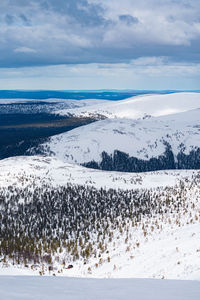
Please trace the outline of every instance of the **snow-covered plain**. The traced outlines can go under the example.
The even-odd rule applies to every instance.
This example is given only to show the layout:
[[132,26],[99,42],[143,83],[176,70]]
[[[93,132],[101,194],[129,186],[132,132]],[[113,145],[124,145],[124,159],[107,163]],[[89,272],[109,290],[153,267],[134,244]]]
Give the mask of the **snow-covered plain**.
[[41,278],[35,277],[13,277],[0,276],[0,299],[5,300],[51,300],[59,299],[57,300],[92,300],[96,299],[101,300],[130,300],[134,299],[141,300],[199,300],[200,296],[200,283],[196,281],[182,281],[139,279],[106,279],[102,280],[94,279],[57,278],[49,278],[45,277]]

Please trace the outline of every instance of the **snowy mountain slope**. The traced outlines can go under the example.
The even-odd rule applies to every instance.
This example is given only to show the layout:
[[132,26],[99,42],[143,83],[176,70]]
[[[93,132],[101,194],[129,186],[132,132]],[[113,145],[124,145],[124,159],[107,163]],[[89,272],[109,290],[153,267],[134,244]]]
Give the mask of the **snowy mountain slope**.
[[[125,278],[129,277],[152,278],[195,279],[200,280],[200,250],[199,246],[200,232],[199,224],[200,220],[200,175],[198,170],[182,171],[165,171],[135,174],[97,171],[65,163],[54,158],[42,157],[18,157],[0,161],[0,217],[7,226],[6,233],[11,225],[16,229],[12,230],[12,234],[22,227],[24,232],[27,228],[32,233],[31,225],[40,232],[40,221],[44,230],[49,234],[52,225],[57,237],[61,234],[67,219],[66,228],[71,231],[67,241],[60,239],[57,250],[53,249],[52,260],[53,270],[49,272],[47,263],[39,262],[34,267],[30,261],[25,268],[23,261],[13,266],[12,261],[4,257],[0,262],[0,274],[43,274],[47,275],[107,278]],[[104,186],[108,188],[124,189],[124,193],[111,190],[107,193],[93,189]],[[70,270],[66,270],[63,264],[64,259],[67,265],[73,262],[74,268]],[[71,208],[70,213],[64,213],[65,201]],[[72,185],[66,194],[66,187],[68,183]],[[51,221],[47,228],[45,227],[46,221]],[[93,216],[97,216],[101,213],[94,223]],[[18,218],[25,213],[27,218]],[[79,254],[73,257],[75,249]],[[36,245],[40,244],[37,236]],[[81,189],[77,184],[83,184]],[[76,247],[69,248],[75,243]],[[72,191],[72,198],[68,197]],[[82,215],[80,220],[80,206]],[[63,217],[59,220],[61,212]],[[28,223],[23,225],[26,219]],[[86,251],[90,251],[87,257]],[[91,186],[91,191],[87,186]]]
[[[200,248],[198,244],[198,240],[200,236],[199,222],[198,224],[186,225],[179,228],[175,226],[174,228],[170,224],[166,224],[162,232],[155,232],[150,235],[146,241],[141,239],[140,233],[133,231],[132,235],[138,234],[138,240],[140,244],[137,250],[136,249],[128,250],[131,246],[123,245],[123,241],[117,242],[116,240],[116,247],[119,247],[117,251],[111,255],[111,263],[106,262],[97,269],[93,263],[92,268],[92,277],[105,278],[105,277],[120,278],[150,278],[165,279],[200,280],[200,269],[199,265],[200,259]],[[79,275],[77,270],[73,269],[70,276],[75,276]],[[131,240],[129,244],[131,245]]]
[[44,184],[48,183],[55,187],[61,185],[65,185],[68,183],[92,186],[99,188],[131,189],[140,188],[154,188],[160,186],[175,186],[181,178],[190,178],[199,172],[194,170],[168,171],[152,172],[140,174],[134,173],[106,172],[87,168],[73,164],[65,163],[55,158],[49,157],[23,157],[16,157],[5,159],[0,161],[0,188],[11,186],[15,186],[24,187],[33,183],[40,186]]
[[[114,152],[117,150],[137,159],[142,160],[141,165],[153,158],[166,155],[166,150],[170,151],[168,156],[175,156],[168,158],[173,160],[167,168],[175,168],[174,164],[182,164],[181,168],[196,168],[192,163],[193,157],[190,159],[192,164],[187,166],[183,160],[192,152],[196,153],[200,147],[200,109],[159,117],[154,117],[136,120],[114,118],[96,122],[92,124],[78,128],[66,133],[52,137],[48,143],[42,145],[42,152],[48,154],[52,153],[61,160],[65,162],[84,164],[94,161],[100,165],[102,162],[102,153],[104,152],[114,161]],[[135,171],[134,169],[126,170],[121,171]],[[177,163],[178,159],[181,160]],[[144,171],[149,169],[144,169]]]
[[74,109],[67,109],[59,110],[56,112],[62,115],[71,114],[78,116],[85,116],[102,115],[106,117],[111,117],[126,118],[135,119],[140,118],[146,115],[161,116],[185,111],[195,109],[200,107],[200,93],[173,93],[175,94],[157,95],[146,95],[134,97],[129,98],[125,100],[116,101],[98,102],[93,105]]

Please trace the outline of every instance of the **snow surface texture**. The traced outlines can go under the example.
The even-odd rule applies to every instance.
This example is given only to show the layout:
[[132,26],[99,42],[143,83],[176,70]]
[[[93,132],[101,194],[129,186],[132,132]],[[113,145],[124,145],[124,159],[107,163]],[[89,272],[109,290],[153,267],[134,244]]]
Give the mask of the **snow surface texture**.
[[54,299],[63,300],[92,300],[96,299],[101,300],[130,300],[134,299],[141,300],[200,300],[200,282],[190,281],[167,281],[133,279],[106,280],[65,278],[55,278],[17,277],[8,277],[4,276],[0,278],[0,298],[4,300],[30,300],[34,299],[41,300],[56,300]]
[[193,150],[200,148],[200,109],[196,109],[191,111],[159,117],[154,117],[136,120],[121,118],[108,119],[90,124],[53,137],[47,143],[43,145],[44,153],[48,153],[53,152],[60,160],[67,162],[72,162],[81,164],[93,161],[100,163],[101,159],[101,155],[103,151],[107,152],[110,156],[116,150],[126,153],[133,157],[144,160],[148,160],[152,157],[157,157],[164,154],[166,148],[166,144],[170,144],[172,152],[176,156],[180,151],[187,155]]

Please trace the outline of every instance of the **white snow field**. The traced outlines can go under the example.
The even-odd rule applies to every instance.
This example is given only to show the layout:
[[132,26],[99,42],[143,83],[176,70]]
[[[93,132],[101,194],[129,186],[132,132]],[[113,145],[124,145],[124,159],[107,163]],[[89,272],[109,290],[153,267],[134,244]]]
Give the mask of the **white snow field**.
[[73,278],[33,277],[20,277],[0,276],[0,299],[5,300],[66,300],[126,300],[134,300],[132,299],[141,300],[200,300],[200,282],[196,281],[155,280],[149,279],[81,279]]

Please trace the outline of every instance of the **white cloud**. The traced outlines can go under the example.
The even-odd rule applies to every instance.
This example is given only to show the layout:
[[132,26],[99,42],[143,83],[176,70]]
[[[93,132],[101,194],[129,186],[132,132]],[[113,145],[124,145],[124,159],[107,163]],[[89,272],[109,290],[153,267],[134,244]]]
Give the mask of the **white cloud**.
[[[200,21],[199,17],[200,7],[200,2],[192,0],[191,1],[176,1],[168,0],[164,1],[160,0],[144,0],[136,1],[134,0],[114,1],[101,0],[106,8],[107,17],[115,21],[115,25],[112,27],[105,33],[104,40],[107,43],[111,42],[117,45],[120,41],[125,43],[129,46],[139,43],[149,44],[154,43],[157,45],[180,45],[187,46],[191,44],[192,40],[200,38],[200,32],[199,27]],[[122,26],[121,22],[116,22],[119,14],[128,14],[134,18],[137,18],[139,21],[131,26]],[[187,2],[191,5],[186,6],[185,2]]]

